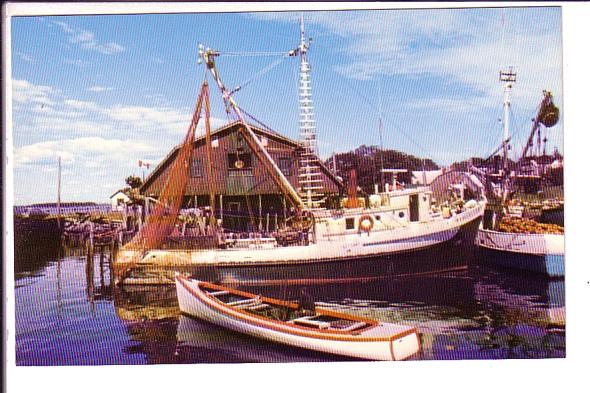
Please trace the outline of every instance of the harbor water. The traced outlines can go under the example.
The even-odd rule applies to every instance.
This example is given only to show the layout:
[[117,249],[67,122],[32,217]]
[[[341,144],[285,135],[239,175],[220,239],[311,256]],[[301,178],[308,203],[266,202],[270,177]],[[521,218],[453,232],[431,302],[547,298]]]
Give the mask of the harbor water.
[[[82,250],[48,246],[33,250],[15,250],[16,362],[18,366],[47,365],[81,365],[203,363],[306,362],[351,360],[274,344],[234,333],[212,325],[180,315],[174,286],[137,286],[115,287],[112,283],[110,264],[110,250],[96,253],[89,259]],[[385,321],[416,326],[421,334],[422,351],[410,360],[512,359],[565,358],[565,289],[563,280],[550,280],[542,276],[505,270],[496,270],[482,263],[474,263],[465,271],[442,274],[341,284],[308,286],[307,290],[320,306]],[[271,288],[255,287],[243,288],[264,295],[287,298],[301,289],[293,286],[276,286]]]

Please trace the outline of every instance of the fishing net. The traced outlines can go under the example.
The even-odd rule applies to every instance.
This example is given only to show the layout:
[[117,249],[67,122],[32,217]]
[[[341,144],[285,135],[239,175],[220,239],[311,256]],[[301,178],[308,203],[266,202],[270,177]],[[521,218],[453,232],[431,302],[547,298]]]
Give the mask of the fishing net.
[[[202,104],[204,99],[208,101],[208,86],[205,81],[202,86],[190,124],[188,131],[165,177],[165,182],[160,196],[143,226],[130,242],[125,245],[123,249],[138,251],[138,259],[145,251],[159,247],[174,230],[185,192],[189,175],[190,164],[192,160],[195,131],[201,115]],[[119,276],[129,270],[137,261],[130,261],[119,266],[116,272]]]

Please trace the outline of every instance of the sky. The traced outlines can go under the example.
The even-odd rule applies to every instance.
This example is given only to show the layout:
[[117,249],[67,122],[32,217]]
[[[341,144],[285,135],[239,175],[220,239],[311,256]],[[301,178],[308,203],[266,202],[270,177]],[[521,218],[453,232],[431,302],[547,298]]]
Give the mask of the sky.
[[[124,179],[131,174],[143,176],[137,160],[149,161],[153,168],[185,135],[205,71],[197,62],[198,43],[222,51],[217,64],[223,79],[230,88],[245,82],[299,44],[299,13],[276,12],[272,13],[237,13],[11,17],[13,167],[14,171],[14,200],[17,205],[57,200],[57,157],[62,161],[62,201],[108,202],[109,196],[125,185]],[[322,158],[363,145],[379,145],[379,112],[383,115],[383,146],[432,159],[441,165],[491,153],[501,143],[503,87],[497,76],[512,65],[518,76],[512,93],[511,114],[514,159],[520,153],[544,90],[552,90],[556,104],[563,110],[561,12],[559,7],[495,8],[304,12],[306,35],[312,38],[309,54],[319,153]],[[297,106],[298,59],[287,58],[235,94],[236,102],[262,122],[286,136],[298,139]],[[212,123],[215,128],[228,121],[218,91],[212,86]],[[563,127],[562,122],[547,131],[547,151],[563,150]]]

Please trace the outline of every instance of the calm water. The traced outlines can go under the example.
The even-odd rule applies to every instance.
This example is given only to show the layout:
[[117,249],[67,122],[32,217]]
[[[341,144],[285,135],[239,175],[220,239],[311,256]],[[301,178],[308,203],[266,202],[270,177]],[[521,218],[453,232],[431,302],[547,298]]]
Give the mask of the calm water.
[[[16,365],[83,365],[128,364],[340,361],[344,359],[273,344],[233,333],[180,315],[173,287],[164,286],[112,288],[108,255],[96,255],[91,262],[80,252],[50,248],[43,248],[42,256],[30,252],[17,258],[15,284],[16,308]],[[323,306],[381,320],[417,326],[422,335],[423,351],[412,359],[489,359],[565,357],[565,325],[564,280],[551,281],[541,277],[476,266],[466,272],[399,280],[384,280],[355,284],[308,287],[308,291]],[[282,296],[299,288],[256,288],[251,290],[271,296]]]

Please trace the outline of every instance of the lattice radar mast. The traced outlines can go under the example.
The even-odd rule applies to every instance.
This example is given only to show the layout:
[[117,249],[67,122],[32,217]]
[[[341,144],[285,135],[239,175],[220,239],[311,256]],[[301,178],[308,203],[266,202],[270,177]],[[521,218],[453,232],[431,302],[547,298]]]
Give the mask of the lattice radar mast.
[[303,17],[301,15],[300,24],[300,43],[297,49],[291,53],[300,57],[299,81],[299,119],[300,141],[303,147],[299,160],[299,192],[307,208],[319,208],[324,200],[322,171],[321,171],[318,156],[316,137],[316,128],[314,116],[311,86],[311,67],[307,58],[307,53],[311,40],[306,40]]

